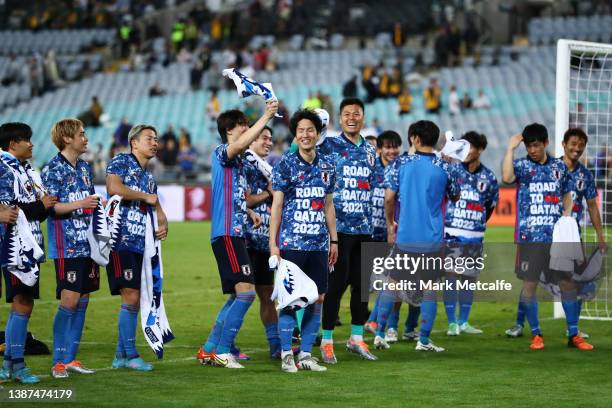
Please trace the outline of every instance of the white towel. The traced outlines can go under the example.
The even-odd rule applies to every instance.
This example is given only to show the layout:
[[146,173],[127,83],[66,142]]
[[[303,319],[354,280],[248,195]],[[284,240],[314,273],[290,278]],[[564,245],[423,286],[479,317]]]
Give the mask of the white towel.
[[106,207],[102,206],[101,196],[95,193],[100,199],[96,208],[94,209],[92,218],[87,232],[87,236],[90,246],[90,256],[98,265],[103,266],[108,265],[111,250],[118,237],[119,231],[120,214],[121,212],[119,208],[122,198],[117,195],[113,196],[107,203]]
[[454,159],[458,160],[462,162],[466,159],[469,153],[471,144],[468,141],[460,139],[461,140],[455,140],[451,131],[445,132],[445,137],[446,141],[444,146],[441,151],[441,153]]
[[316,112],[320,119],[322,123],[322,129],[320,135],[320,137],[317,143],[317,145],[321,144],[323,140],[327,135],[327,133],[330,117],[329,113],[324,109],[320,108],[316,108],[314,111]]
[[155,239],[155,232],[157,228],[157,216],[152,210],[147,215],[147,220],[145,236],[145,247],[143,257],[143,264],[141,272],[140,309],[141,319],[141,326],[149,345],[155,353],[158,359],[163,358],[164,348],[164,344],[175,338],[170,328],[166,313],[162,295],[163,267],[161,253],[161,244],[159,240]]
[[39,270],[38,263],[44,259],[44,253],[36,241],[32,233],[30,224],[22,210],[20,208],[17,222],[13,225],[9,224],[5,233],[5,240],[2,252],[1,263],[9,272],[17,277],[24,284],[31,287],[35,285],[39,276]]
[[573,217],[569,216],[562,216],[554,225],[552,238],[553,242],[550,249],[550,257],[549,268],[552,270],[570,272],[574,272],[576,261],[580,264],[584,262],[584,257],[580,240],[580,236],[577,223]]
[[232,68],[230,69],[224,69],[222,72],[223,76],[232,79],[237,89],[238,95],[243,98],[253,95],[257,95],[263,97],[266,102],[272,101],[276,101],[277,99],[272,88],[271,83],[260,83],[246,76],[236,69]]
[[245,153],[245,159],[249,162],[254,165],[257,170],[270,182],[272,181],[272,166],[263,159],[256,153],[252,149],[247,149]]
[[273,293],[270,300],[277,300],[277,310],[281,310],[286,308],[295,309],[300,309],[316,302],[319,296],[317,287],[314,281],[307,276],[298,266],[287,260],[279,259],[275,256],[269,257],[269,267],[276,270],[276,274]]

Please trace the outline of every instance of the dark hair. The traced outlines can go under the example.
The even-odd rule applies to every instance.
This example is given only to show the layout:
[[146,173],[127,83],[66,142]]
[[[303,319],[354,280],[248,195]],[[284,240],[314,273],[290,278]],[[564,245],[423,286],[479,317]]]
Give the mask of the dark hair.
[[396,132],[391,130],[387,130],[378,135],[376,144],[379,149],[385,145],[385,141],[393,147],[400,147],[402,143],[400,135]]
[[546,128],[544,125],[537,123],[533,123],[526,126],[522,131],[523,141],[526,147],[529,143],[537,142],[544,142],[548,141],[548,133]]
[[17,142],[30,140],[32,136],[32,130],[28,124],[17,122],[12,122],[10,123],[5,123],[0,126],[0,146],[3,150],[8,151],[11,142]]
[[411,146],[410,137],[415,136],[419,136],[421,143],[425,146],[434,147],[439,139],[440,131],[439,127],[435,123],[431,121],[425,120],[421,120],[411,124],[408,130],[408,141]]
[[478,149],[486,149],[488,143],[485,135],[474,131],[469,131],[464,134],[461,139],[468,141],[471,145]]
[[304,119],[311,121],[315,127],[319,135],[323,127],[320,117],[312,110],[307,109],[303,109],[295,112],[291,118],[290,123],[290,131],[293,136],[295,136],[298,123]]
[[350,105],[357,105],[361,107],[363,113],[365,114],[365,106],[362,100],[358,98],[354,97],[350,97],[342,100],[340,104],[340,108],[339,110],[341,114],[343,109],[343,108]]
[[564,134],[563,139],[563,143],[567,143],[571,137],[577,137],[582,140],[586,143],[588,143],[588,137],[587,135],[582,129],[578,128],[569,128]]
[[378,137],[374,135],[369,135],[365,136],[365,139],[369,141],[372,140],[378,140]]
[[227,131],[231,130],[239,125],[248,125],[248,120],[245,114],[239,110],[233,109],[221,113],[217,119],[217,126],[219,134],[221,138],[222,143],[227,143]]

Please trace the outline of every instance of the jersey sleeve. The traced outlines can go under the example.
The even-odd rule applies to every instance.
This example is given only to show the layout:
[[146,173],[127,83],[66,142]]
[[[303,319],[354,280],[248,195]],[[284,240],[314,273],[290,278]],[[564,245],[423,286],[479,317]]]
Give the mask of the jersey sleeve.
[[567,168],[565,168],[563,172],[563,173],[560,185],[561,195],[563,195],[567,193],[575,190],[575,187],[574,182]]
[[459,195],[461,190],[458,182],[458,164],[450,164],[446,169],[447,177],[448,177],[446,189],[448,197],[453,197]]
[[597,190],[595,182],[593,175],[588,169],[585,173],[586,173],[585,188],[585,195],[584,195],[586,200],[590,200],[596,198],[597,196]]
[[399,173],[398,158],[395,161],[385,168],[383,186],[385,189],[389,189],[397,193],[399,190]]
[[272,190],[279,191],[285,193],[287,192],[290,184],[291,176],[291,172],[289,167],[287,164],[286,157],[283,157],[279,163],[273,168],[272,177]]
[[494,174],[491,174],[491,181],[490,185],[489,194],[487,198],[487,206],[492,208],[496,207],[499,200],[499,185],[497,179]]
[[60,190],[64,181],[62,176],[52,164],[50,164],[44,168],[41,176],[43,185],[46,190],[50,196],[54,196],[59,197]]
[[118,155],[113,158],[109,163],[106,171],[107,175],[115,175],[121,177],[123,180],[128,174],[129,167],[123,155]]
[[229,144],[222,144],[215,149],[214,153],[221,166],[225,167],[229,167],[233,166],[236,162],[235,158],[231,160],[228,156],[227,150],[229,146]]
[[14,176],[12,172],[7,168],[1,169],[5,171],[0,176],[0,203],[9,204],[15,201],[16,199],[14,192]]
[[326,189],[326,194],[331,194],[335,191],[336,179],[336,174],[335,170],[332,170],[331,172],[330,170],[329,183]]
[[521,159],[516,159],[514,160],[513,161],[513,167],[515,176],[517,180],[521,179],[523,178],[525,173],[524,170],[524,161]]
[[91,195],[95,194],[94,177],[93,170],[92,166],[88,165],[88,170],[90,183],[89,190],[90,195]]

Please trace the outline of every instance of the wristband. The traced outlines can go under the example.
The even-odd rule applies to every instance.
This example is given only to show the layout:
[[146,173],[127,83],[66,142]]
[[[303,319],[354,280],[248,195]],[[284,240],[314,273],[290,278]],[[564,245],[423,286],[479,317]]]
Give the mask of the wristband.
[[336,244],[337,246],[338,242],[337,240],[336,240],[330,240],[330,244]]

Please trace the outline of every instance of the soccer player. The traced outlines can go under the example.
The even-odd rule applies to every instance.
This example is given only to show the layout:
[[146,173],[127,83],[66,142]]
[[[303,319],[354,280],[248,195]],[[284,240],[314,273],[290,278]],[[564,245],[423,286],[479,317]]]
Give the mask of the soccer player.
[[[391,131],[384,131],[376,139],[377,157],[372,188],[372,215],[373,231],[371,240],[375,242],[386,242],[387,238],[387,229],[384,208],[384,176],[386,167],[399,156],[401,144],[401,138],[397,132]],[[376,301],[365,328],[376,333],[377,329],[384,333],[385,328],[378,328],[376,323],[378,311],[378,301],[379,297],[378,295]],[[397,320],[395,320],[396,326],[389,328],[390,341],[397,341]],[[396,305],[392,313],[399,314],[399,305]],[[378,339],[375,338],[375,346]]]
[[[0,128],[0,160],[2,167],[0,174],[0,203],[7,205],[16,205],[23,211],[29,223],[33,235],[41,249],[45,249],[40,224],[47,216],[49,209],[55,205],[57,198],[48,195],[44,192],[39,175],[33,171],[27,160],[32,157],[33,145],[31,141],[32,131],[28,125],[23,123],[5,123]],[[28,286],[7,270],[3,264],[3,271],[6,289],[6,302],[12,304],[5,332],[6,344],[3,367],[0,373],[0,381],[11,378],[23,384],[31,384],[40,382],[39,377],[33,375],[25,365],[24,354],[28,323],[34,304],[34,299],[39,299],[39,280],[32,286]]]
[[[511,139],[503,162],[502,178],[505,183],[517,182],[517,221],[515,231],[515,238],[517,245],[517,258],[515,274],[523,283],[518,307],[523,309],[531,328],[532,338],[530,349],[539,350],[544,349],[544,342],[539,323],[536,292],[541,273],[552,272],[558,276],[561,293],[561,302],[566,315],[568,331],[568,346],[584,350],[590,350],[594,348],[578,335],[578,303],[576,289],[569,276],[565,272],[549,271],[550,247],[554,225],[561,216],[571,216],[573,203],[571,193],[574,187],[568,168],[562,160],[550,157],[545,150],[548,145],[548,132],[542,124],[534,123],[524,127],[522,134],[514,135]],[[513,153],[522,141],[527,150],[527,157],[513,160]]]
[[[602,251],[606,249],[606,243],[602,225],[600,212],[597,203],[597,191],[594,178],[592,174],[584,165],[579,162],[588,142],[588,137],[582,129],[574,128],[570,128],[565,132],[562,144],[564,149],[564,154],[561,158],[568,168],[571,179],[572,178],[575,188],[572,194],[573,203],[572,214],[579,224],[582,220],[584,208],[582,199],[586,200],[589,215],[597,236],[599,246]],[[521,302],[517,312],[517,324],[505,332],[510,337],[520,337],[523,333],[525,314]],[[588,340],[589,335],[579,330],[579,335]],[[582,304],[582,300],[578,300],[578,315],[579,317]]]
[[253,142],[257,139],[269,120],[273,118],[278,109],[278,102],[268,102],[264,113],[252,127],[248,127],[247,117],[240,110],[230,110],[222,113],[216,121],[222,144],[215,148],[212,158],[212,217],[211,242],[217,263],[221,281],[222,292],[230,296],[217,315],[214,325],[205,343],[198,352],[197,359],[204,364],[208,363],[227,368],[244,368],[229,351],[242,325],[244,317],[256,296],[253,274],[244,236],[247,225],[247,216],[251,217],[257,225],[262,220],[256,221],[257,216],[251,210],[247,215],[246,198],[247,187],[242,155]]
[[[462,180],[461,185],[460,199],[456,202],[448,201],[445,219],[445,241],[459,252],[459,256],[473,259],[482,256],[482,244],[486,227],[486,223],[492,214],[499,198],[499,187],[495,174],[481,163],[480,156],[487,146],[487,139],[485,135],[472,131],[467,133],[461,138],[470,142],[470,152],[463,163],[454,164],[454,174]],[[456,289],[457,279],[475,282],[480,271],[475,268],[458,275],[453,271],[446,271],[446,280],[451,283],[444,291],[444,303],[449,325],[447,335],[455,336],[461,333],[472,334],[481,334],[482,330],[472,327],[468,321],[473,301],[473,290],[465,288]],[[459,317],[457,321],[456,303],[459,303]]]
[[[247,248],[254,275],[255,287],[260,303],[260,318],[264,327],[269,346],[270,357],[274,359],[280,359],[280,341],[278,329],[278,316],[273,302],[271,298],[274,282],[274,272],[268,267],[269,251],[269,230],[272,199],[271,182],[251,163],[245,160],[244,167],[247,185],[247,207],[252,209],[261,219],[261,225],[256,228],[254,223],[249,219],[246,231]],[[256,140],[251,143],[250,150],[264,160],[269,154],[272,147],[272,129],[266,125]]]
[[[394,162],[386,173],[385,210],[389,243],[395,243],[394,251],[413,257],[419,256],[438,257],[443,240],[444,220],[442,205],[447,197],[454,201],[458,200],[460,190],[456,179],[451,175],[449,163],[437,157],[432,151],[438,140],[440,131],[437,125],[430,121],[422,120],[412,124],[408,129],[409,144],[415,148],[415,154],[401,156]],[[422,316],[420,337],[415,350],[440,352],[445,350],[434,344],[429,338],[435,319],[437,310],[436,293],[432,290],[422,290],[421,312]],[[386,291],[380,296],[379,315],[389,315],[395,301],[395,295]],[[436,265],[432,268],[413,271],[421,281],[438,281],[442,272]],[[400,217],[396,226],[395,215],[397,202],[399,202]]]
[[303,370],[326,371],[326,367],[319,365],[311,353],[321,323],[321,309],[327,288],[329,267],[334,265],[338,257],[335,213],[332,193],[335,185],[335,166],[318,152],[316,146],[322,127],[320,117],[312,110],[302,110],[295,113],[291,119],[290,129],[298,145],[298,151],[286,153],[273,171],[273,184],[274,196],[270,224],[269,254],[278,256],[294,263],[317,285],[319,296],[317,303],[306,306],[302,322],[302,336],[297,367],[291,346],[293,329],[296,323],[295,310],[280,310],[279,324],[282,353],[282,370],[286,372],[296,372],[298,368]]
[[118,319],[118,339],[116,353],[112,363],[112,368],[127,368],[139,371],[151,371],[154,367],[142,359],[136,348],[136,337],[137,319],[140,306],[141,272],[143,261],[147,215],[149,211],[156,210],[159,228],[155,232],[155,239],[164,240],[168,233],[168,225],[166,216],[159,202],[156,183],[152,175],[146,168],[148,163],[156,154],[158,146],[158,135],[155,127],[145,124],[133,126],[128,135],[131,152],[118,154],[109,162],[106,172],[106,188],[109,196],[118,195],[122,197],[119,238],[112,248],[107,273],[111,295],[120,295],[122,301]]
[[340,105],[340,123],[343,131],[339,137],[327,137],[319,146],[319,152],[336,166],[336,182],[334,192],[334,199],[338,236],[338,261],[329,277],[329,284],[323,307],[321,353],[324,362],[330,364],[337,362],[333,347],[333,332],[338,316],[342,296],[349,284],[351,288],[350,308],[351,312],[351,334],[346,346],[348,351],[356,353],[363,359],[370,360],[378,359],[369,350],[363,339],[364,325],[368,317],[368,302],[361,301],[361,243],[370,241],[373,230],[372,221],[371,188],[374,175],[375,161],[375,149],[360,134],[364,124],[364,103],[358,98],[345,98]]
[[47,220],[49,244],[49,257],[54,260],[56,275],[56,296],[60,302],[53,324],[53,358],[52,377],[57,378],[68,378],[68,371],[83,374],[92,374],[94,371],[83,366],[76,358],[83,330],[89,299],[89,294],[99,289],[99,267],[91,258],[87,232],[92,216],[92,210],[98,205],[98,198],[94,196],[93,173],[89,164],[78,157],[87,151],[88,141],[81,121],[77,119],[63,119],[54,124],[51,131],[51,139],[60,152],[49,161],[42,174],[43,183],[49,194],[59,198]]

